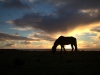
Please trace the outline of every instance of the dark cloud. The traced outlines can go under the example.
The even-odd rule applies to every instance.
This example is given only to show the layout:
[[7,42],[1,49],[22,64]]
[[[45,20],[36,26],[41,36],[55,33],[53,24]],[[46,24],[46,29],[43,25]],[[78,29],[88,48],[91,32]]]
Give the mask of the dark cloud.
[[25,37],[13,35],[9,34],[3,33],[0,32],[0,41],[13,40],[22,40],[35,41],[39,41],[37,39],[33,39]]
[[97,26],[91,29],[90,30],[90,31],[99,32],[100,32],[100,26]]
[[7,44],[3,47],[16,47],[16,44]]
[[34,4],[40,5],[39,4],[47,3],[54,4],[56,7],[56,4],[61,5],[65,5],[67,9],[68,8],[72,8],[76,9],[80,8],[85,9],[96,8],[100,8],[100,3],[99,5],[100,1],[100,0],[42,0],[38,1],[34,1]]
[[7,24],[4,22],[0,22],[0,26],[1,25]]
[[29,41],[24,41],[26,42],[21,42],[21,44],[24,44],[26,45],[33,44]]
[[3,7],[4,6],[6,8],[13,8],[24,9],[22,8],[30,9],[30,6],[21,2],[21,0],[5,0],[4,3]]
[[16,32],[15,35],[18,36],[19,36],[19,33]]
[[34,34],[33,37],[43,40],[53,41],[56,40],[49,35],[41,34],[43,35],[38,34]]
[[[38,13],[26,14],[21,18],[14,20],[13,21],[14,25],[21,27],[31,27],[37,29],[39,29],[46,32],[47,33],[54,33],[59,32],[68,31],[72,30],[78,26],[85,25],[93,23],[98,22],[100,21],[100,0],[91,0],[93,1],[89,0],[43,0],[39,2],[37,0],[37,5],[42,4],[40,3],[45,3],[45,2],[49,4],[52,4],[54,7],[55,11],[52,11],[52,13],[47,15],[41,15],[41,13]],[[59,4],[56,6],[57,3],[61,3],[59,6]]]

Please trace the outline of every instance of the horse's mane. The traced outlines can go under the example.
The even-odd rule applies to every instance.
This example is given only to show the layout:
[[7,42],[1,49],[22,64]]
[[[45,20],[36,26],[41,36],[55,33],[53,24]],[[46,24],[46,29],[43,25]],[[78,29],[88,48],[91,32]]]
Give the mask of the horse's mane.
[[[55,40],[61,39],[65,37],[66,36],[62,36],[58,37],[59,38]],[[76,37],[70,36],[67,37],[75,38]]]
[[59,37],[57,37],[59,38],[55,40],[57,40],[63,38],[65,36],[61,36]]

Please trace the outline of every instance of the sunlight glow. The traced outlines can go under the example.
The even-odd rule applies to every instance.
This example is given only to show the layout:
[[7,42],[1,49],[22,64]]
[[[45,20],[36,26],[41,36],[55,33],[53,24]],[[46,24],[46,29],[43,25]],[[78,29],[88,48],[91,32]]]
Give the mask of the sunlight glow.
[[71,45],[65,45],[65,49],[71,49]]

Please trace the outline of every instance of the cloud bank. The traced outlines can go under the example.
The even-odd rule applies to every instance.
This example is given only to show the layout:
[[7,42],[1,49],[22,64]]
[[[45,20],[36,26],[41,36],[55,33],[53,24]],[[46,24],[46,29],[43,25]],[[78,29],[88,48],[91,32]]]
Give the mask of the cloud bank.
[[27,4],[22,3],[22,0],[3,0],[4,4],[3,7],[7,8],[11,8],[24,9],[31,9],[31,7]]
[[33,39],[21,36],[13,35],[5,33],[0,32],[0,41],[13,40],[21,40],[34,41],[38,41],[38,39]]
[[47,14],[43,15],[40,13],[34,13],[28,14],[28,13],[26,14],[21,18],[15,20],[11,20],[12,24],[19,27],[32,27],[34,29],[38,29],[50,34],[51,33],[61,32],[73,30],[75,28],[79,26],[86,25],[93,23],[98,22],[100,21],[100,1],[98,0],[94,1],[96,0],[80,0],[82,1],[78,0],[53,0],[55,1],[51,0],[45,0],[41,1],[33,2],[37,4],[38,7],[41,4],[45,3],[52,4],[55,10],[54,12],[53,10],[51,14]]

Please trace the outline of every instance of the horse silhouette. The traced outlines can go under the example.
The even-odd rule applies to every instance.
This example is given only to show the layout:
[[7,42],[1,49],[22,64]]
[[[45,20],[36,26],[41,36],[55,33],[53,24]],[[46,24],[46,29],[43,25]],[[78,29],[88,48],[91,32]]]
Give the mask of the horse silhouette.
[[[62,53],[62,49],[64,49],[65,54],[66,52],[64,46],[64,45],[68,45],[71,44],[72,50],[72,52],[75,46],[75,51],[77,51],[77,39],[74,37],[68,37],[60,36],[59,38],[55,40],[54,45],[52,47],[52,53],[54,54],[56,51],[56,47],[59,45],[61,45],[61,55]],[[73,46],[74,46],[74,47],[73,48]]]

